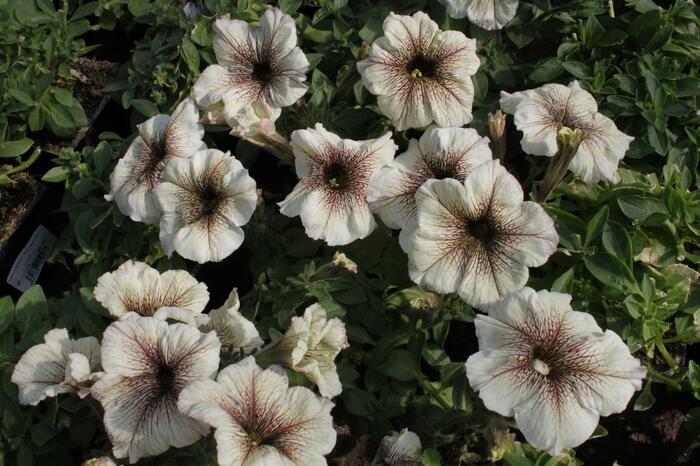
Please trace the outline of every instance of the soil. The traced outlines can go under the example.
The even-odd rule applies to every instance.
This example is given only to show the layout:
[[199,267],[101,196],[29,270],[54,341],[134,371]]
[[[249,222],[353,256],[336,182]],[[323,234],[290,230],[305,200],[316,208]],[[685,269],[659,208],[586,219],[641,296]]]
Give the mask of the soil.
[[14,183],[7,184],[0,186],[0,249],[16,229],[23,215],[27,210],[37,191],[37,183],[31,176],[23,172],[10,176]]
[[363,435],[358,438],[354,436],[347,426],[334,426],[337,433],[337,440],[335,448],[329,457],[329,464],[332,466],[369,466],[377,446],[372,444],[371,440],[367,435]]

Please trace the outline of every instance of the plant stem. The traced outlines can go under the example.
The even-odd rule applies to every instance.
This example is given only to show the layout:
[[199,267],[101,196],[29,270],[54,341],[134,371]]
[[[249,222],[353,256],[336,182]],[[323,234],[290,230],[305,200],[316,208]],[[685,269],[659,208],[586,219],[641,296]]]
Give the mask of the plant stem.
[[647,372],[650,379],[667,384],[680,391],[681,387],[679,382],[669,377],[660,374],[651,369],[652,368],[647,367]]
[[689,336],[682,334],[678,334],[678,335],[671,337],[663,339],[662,340],[663,344],[682,342]]
[[678,369],[678,364],[669,353],[664,343],[662,338],[660,336],[656,338],[655,343],[661,355],[670,368],[674,370],[674,371]]
[[424,391],[430,395],[441,407],[447,411],[451,410],[453,408],[452,404],[447,401],[432,385],[426,378],[421,378],[420,384]]
[[25,170],[27,169],[37,160],[41,153],[41,148],[37,147],[29,158],[22,162],[16,166],[8,169],[1,173],[8,176]]

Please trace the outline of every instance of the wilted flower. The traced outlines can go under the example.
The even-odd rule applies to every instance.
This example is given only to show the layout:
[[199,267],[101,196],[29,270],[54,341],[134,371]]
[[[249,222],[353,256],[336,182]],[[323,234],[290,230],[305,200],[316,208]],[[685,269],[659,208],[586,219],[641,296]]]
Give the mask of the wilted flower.
[[94,292],[95,297],[114,317],[121,318],[130,311],[143,316],[151,316],[160,308],[166,306],[178,307],[192,314],[200,314],[204,309],[209,299],[209,295],[206,284],[199,282],[185,270],[170,270],[161,274],[155,269],[144,263],[128,260],[113,272],[106,273],[99,277]]
[[469,21],[487,30],[501,29],[515,16],[519,2],[518,0],[438,0],[445,6],[449,16],[456,19],[460,19],[467,16]]
[[193,101],[188,98],[178,105],[171,116],[159,114],[153,117],[138,126],[139,135],[134,140],[123,157],[119,160],[110,177],[110,193],[104,197],[108,200],[114,200],[121,212],[135,221],[153,224],[158,222],[161,212],[153,191],[154,187],[158,185],[162,171],[170,160],[189,157],[207,147],[202,140],[204,133],[203,126],[198,122],[199,115]]
[[398,130],[423,127],[433,122],[442,127],[452,126],[459,127],[471,121],[474,92],[471,76],[475,74],[480,63],[476,53],[476,41],[457,31],[441,31],[428,15],[420,11],[411,16],[389,14],[383,25],[384,36],[374,41],[368,58],[356,63],[365,87],[373,94],[377,95],[378,104],[382,112],[389,117]]
[[247,353],[262,346],[264,342],[260,337],[258,332],[254,324],[243,316],[239,311],[240,303],[237,291],[234,287],[225,303],[220,307],[211,311],[206,315],[206,319],[199,328],[202,331],[207,331],[214,330],[221,342],[223,347],[242,349]]
[[336,251],[333,256],[332,263],[333,265],[346,271],[351,273],[356,274],[358,270],[357,264],[343,253],[339,251]]
[[307,89],[305,82],[309,63],[297,44],[296,28],[293,18],[276,8],[269,8],[260,16],[260,27],[252,28],[244,21],[230,19],[227,15],[214,21],[213,28],[215,33],[213,45],[218,64],[208,66],[196,81],[193,90],[198,105],[204,109],[223,100],[225,120],[231,125],[240,125],[250,106],[260,103],[277,109],[291,105],[304,95]]
[[182,412],[214,427],[217,444],[218,464],[222,466],[250,466],[259,464],[301,466],[326,464],[323,456],[331,452],[336,442],[336,433],[333,428],[331,413],[333,403],[317,396],[305,387],[289,387],[287,378],[278,366],[262,370],[251,356],[236,364],[227,367],[220,372],[216,381],[205,380],[192,383],[181,392],[178,405]]
[[387,133],[380,138],[361,141],[342,139],[326,130],[321,124],[316,124],[314,129],[296,130],[291,134],[291,143],[295,157],[296,172],[300,180],[292,192],[279,204],[282,214],[289,216],[300,216],[308,236],[314,239],[323,239],[329,245],[343,245],[367,236],[376,228],[376,222],[367,202],[367,191],[369,178],[378,169],[385,165],[392,159],[397,147],[391,138],[391,133]]
[[411,139],[407,151],[376,172],[369,180],[368,200],[372,209],[377,212],[386,225],[392,228],[402,228],[415,220],[416,212],[415,193],[426,180],[452,178],[463,181],[465,176],[475,167],[491,159],[491,152],[488,145],[488,138],[481,138],[474,129],[454,128],[431,128],[424,133],[419,140]]
[[297,372],[301,373],[318,386],[320,394],[327,398],[332,398],[342,392],[342,386],[340,382],[334,360],[341,350],[349,346],[344,323],[338,318],[327,319],[325,310],[320,304],[314,304],[306,309],[303,317],[293,317],[289,328],[281,339],[264,348],[256,356],[258,362],[264,365],[277,364],[282,364]]
[[414,227],[402,230],[400,237],[401,246],[407,252],[409,260],[409,276],[419,285],[440,293],[456,292],[470,305],[478,308],[501,299],[504,295],[525,285],[529,276],[528,267],[542,266],[556,249],[558,238],[553,221],[538,204],[523,200],[523,192],[517,180],[497,161],[489,161],[473,169],[462,182],[453,179],[429,180],[416,192],[417,217]]
[[594,432],[600,417],[623,411],[635,391],[641,388],[646,371],[630,353],[627,347],[617,334],[609,330],[603,332],[589,313],[572,311],[569,295],[526,288],[509,295],[500,303],[491,307],[487,316],[477,315],[475,322],[480,351],[468,358],[466,369],[470,384],[476,390],[487,408],[504,416],[512,416],[528,442],[538,448],[557,455],[563,448],[575,447],[584,441]]
[[596,182],[602,180],[614,180],[619,162],[624,156],[633,138],[619,131],[612,120],[598,112],[597,104],[593,96],[581,88],[576,80],[566,86],[555,84],[547,84],[538,88],[512,94],[501,92],[500,104],[503,111],[514,115],[514,122],[518,129],[524,133],[521,142],[522,150],[529,154],[553,157],[558,153],[557,134],[564,127],[583,131],[583,136],[575,156],[568,168],[581,177],[584,182]]
[[89,388],[100,375],[100,345],[97,339],[93,337],[86,337],[75,340],[71,340],[66,329],[53,329],[44,336],[45,343],[36,345],[30,348],[25,352],[17,363],[12,374],[11,381],[19,387],[19,403],[25,405],[36,405],[47,397],[53,397],[61,393],[76,392],[81,398],[89,394]]
[[215,149],[208,149],[197,153],[190,159],[174,160],[167,166],[162,176],[162,181],[155,191],[163,212],[160,224],[160,239],[166,254],[170,255],[175,251],[183,257],[201,263],[221,260],[233,253],[243,243],[244,233],[241,227],[247,223],[254,212],[257,200],[256,183],[235,157]]
[[382,440],[379,448],[372,463],[374,465],[385,464],[388,466],[419,466],[423,464],[421,460],[422,450],[422,445],[419,436],[405,428],[398,432],[394,432],[390,435],[385,436]]
[[116,458],[128,457],[132,464],[142,457],[157,455],[167,450],[170,446],[183,447],[193,443],[208,431],[207,426],[179,412],[177,406],[178,396],[185,386],[197,380],[207,380],[213,378],[218,368],[220,344],[214,332],[204,334],[190,326],[178,323],[172,325],[153,317],[142,317],[132,314],[126,318],[113,323],[105,330],[102,342],[102,363],[105,373],[104,377],[93,386],[92,394],[102,405],[105,411],[104,424],[113,446],[113,452]]

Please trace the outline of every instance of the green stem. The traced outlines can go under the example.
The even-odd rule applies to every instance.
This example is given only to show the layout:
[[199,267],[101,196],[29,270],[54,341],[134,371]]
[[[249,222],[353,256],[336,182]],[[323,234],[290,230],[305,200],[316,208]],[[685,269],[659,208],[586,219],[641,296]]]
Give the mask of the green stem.
[[421,386],[425,392],[429,394],[441,407],[447,411],[451,410],[453,408],[452,404],[447,401],[432,385],[426,378],[422,378],[420,382]]
[[681,390],[681,386],[679,382],[671,378],[658,373],[651,369],[652,368],[647,367],[647,372],[650,379],[669,385],[678,390]]
[[687,332],[685,332],[675,336],[667,338],[661,339],[664,344],[672,343],[683,342],[688,338]]
[[41,153],[41,149],[37,147],[34,151],[30,157],[21,163],[14,167],[10,168],[3,172],[4,175],[9,175],[17,173],[23,171],[27,169],[37,160]]
[[661,355],[670,368],[674,370],[674,371],[678,369],[678,364],[673,358],[668,351],[661,337],[660,336],[656,338],[655,343]]

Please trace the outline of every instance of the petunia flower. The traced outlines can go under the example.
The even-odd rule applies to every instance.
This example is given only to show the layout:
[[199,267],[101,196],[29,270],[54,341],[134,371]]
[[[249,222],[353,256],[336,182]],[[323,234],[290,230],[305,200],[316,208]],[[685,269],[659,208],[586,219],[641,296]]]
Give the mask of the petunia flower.
[[467,16],[469,21],[477,25],[482,28],[489,30],[501,29],[515,16],[519,2],[518,0],[439,0],[445,7],[449,16],[456,19],[460,19]]
[[305,387],[289,387],[287,378],[283,370],[275,366],[262,370],[251,355],[239,363],[227,367],[220,372],[216,381],[206,380],[193,383],[184,389],[180,395],[178,406],[182,412],[215,428],[219,466],[280,465],[293,466],[326,465],[324,456],[331,452],[336,442],[336,436],[330,412],[333,407],[333,403],[316,395]]
[[389,118],[398,130],[423,127],[433,122],[442,127],[459,127],[471,121],[474,89],[471,77],[476,73],[480,63],[476,53],[476,41],[457,31],[441,31],[428,15],[420,11],[411,16],[397,15],[391,12],[383,24],[384,36],[374,41],[368,58],[357,63],[357,68],[367,89],[377,97],[379,108]]
[[242,244],[244,237],[242,228],[251,218],[257,202],[256,183],[235,157],[215,149],[208,149],[197,153],[189,159],[175,160],[168,164],[162,176],[162,181],[155,191],[163,213],[160,223],[160,240],[167,255],[177,252],[183,257],[201,263],[221,260],[233,253]]
[[217,63],[206,68],[194,85],[193,90],[198,105],[205,110],[218,102],[223,102],[225,120],[231,124],[236,125],[238,120],[245,117],[245,113],[251,106],[259,103],[278,109],[291,105],[304,95],[307,89],[305,82],[309,63],[297,44],[296,28],[293,18],[276,8],[269,8],[260,16],[260,24],[258,28],[250,28],[245,21],[230,19],[227,15],[214,21],[213,28],[215,33],[213,45]]
[[502,91],[500,105],[504,112],[513,114],[516,127],[524,133],[521,142],[522,150],[528,154],[552,157],[558,153],[557,135],[562,128],[578,129],[583,132],[583,136],[569,168],[585,182],[591,183],[603,180],[614,181],[619,162],[624,156],[633,138],[619,131],[612,120],[598,112],[597,103],[591,94],[581,88],[577,81],[573,81],[567,86],[556,84],[548,84],[535,89],[510,94]]
[[488,138],[482,137],[473,129],[455,128],[431,128],[424,133],[419,140],[411,139],[407,151],[376,172],[369,180],[368,201],[373,211],[377,212],[386,225],[394,229],[402,228],[415,220],[416,211],[415,194],[422,184],[429,179],[437,179],[452,178],[463,181],[465,176],[475,167],[492,159]]
[[623,411],[636,390],[641,389],[646,372],[638,360],[632,357],[626,345],[617,334],[609,330],[603,332],[590,314],[571,310],[569,295],[526,288],[509,295],[500,303],[491,307],[487,315],[478,315],[475,320],[479,350],[466,361],[467,377],[487,408],[504,416],[512,416],[528,442],[535,447],[556,455],[564,448],[574,447],[582,443],[594,432],[600,417]]
[[100,343],[95,337],[88,337],[71,340],[66,329],[53,329],[44,336],[44,343],[33,346],[25,352],[15,366],[10,380],[19,387],[19,403],[25,405],[35,405],[48,397],[54,397],[61,393],[76,393],[82,398],[88,394],[90,387],[100,375]]
[[172,270],[161,273],[143,262],[125,261],[116,271],[106,273],[99,277],[94,292],[95,297],[114,317],[121,318],[127,313],[132,312],[142,316],[151,316],[160,308],[166,306],[178,307],[194,315],[199,314],[203,311],[209,299],[209,295],[206,284],[199,282],[185,270]]
[[182,101],[175,109],[172,116],[160,114],[137,126],[139,134],[130,145],[125,155],[120,159],[110,177],[110,192],[104,197],[109,201],[115,201],[120,211],[135,221],[153,224],[158,222],[161,212],[153,191],[160,181],[160,176],[169,160],[188,158],[199,151],[207,148],[202,140],[204,133],[203,127],[199,122],[199,114],[193,101],[189,98]]
[[325,308],[318,304],[314,304],[306,309],[303,317],[293,317],[290,326],[282,338],[262,349],[256,356],[257,361],[264,365],[277,364],[283,365],[302,374],[318,386],[320,394],[329,399],[340,394],[342,389],[334,360],[341,350],[348,347],[345,325],[339,318],[327,319]]
[[371,465],[379,465],[384,464],[388,466],[419,466],[423,464],[421,460],[422,450],[422,445],[420,439],[417,434],[405,428],[399,432],[395,432],[384,437]]
[[505,294],[523,287],[529,277],[528,267],[542,266],[556,249],[559,240],[553,221],[537,203],[523,200],[523,191],[517,180],[496,160],[481,164],[472,170],[462,182],[452,179],[426,181],[416,194],[416,223],[400,232],[400,245],[408,253],[410,278],[419,285],[439,293],[457,292],[469,305],[479,308],[503,298]]
[[228,298],[222,306],[209,312],[205,320],[199,327],[201,331],[207,331],[214,330],[222,343],[222,347],[229,348],[242,349],[245,353],[249,353],[253,350],[261,347],[264,343],[260,336],[254,324],[243,316],[239,311],[240,303],[237,291],[235,287],[230,293]]
[[391,161],[397,148],[389,132],[377,139],[355,141],[341,138],[326,129],[318,122],[314,128],[294,131],[291,135],[291,145],[294,152],[296,172],[300,180],[294,189],[279,205],[282,213],[291,217],[299,215],[309,237],[323,240],[329,245],[344,245],[367,236],[378,226],[367,203],[368,180],[374,172]]
[[110,457],[104,456],[102,457],[92,458],[83,462],[81,466],[118,466]]
[[102,342],[102,365],[106,374],[93,387],[92,395],[101,403],[104,410],[104,424],[113,446],[113,453],[116,458],[129,457],[131,464],[144,457],[160,454],[172,446],[183,447],[191,444],[207,433],[209,427],[177,411],[177,400],[180,393],[187,385],[196,381],[212,379],[218,370],[220,344],[214,332],[203,334],[195,328],[181,323],[170,325],[154,317],[142,317],[131,314],[124,319],[114,322],[105,330]]

